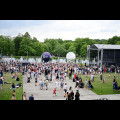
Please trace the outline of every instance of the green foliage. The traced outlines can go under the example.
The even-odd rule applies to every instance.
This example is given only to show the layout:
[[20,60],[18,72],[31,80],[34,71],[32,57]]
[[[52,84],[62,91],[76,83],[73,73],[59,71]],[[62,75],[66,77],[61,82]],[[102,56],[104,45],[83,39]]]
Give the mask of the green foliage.
[[[4,72],[4,76],[6,79],[4,82],[6,81],[12,83],[12,81],[15,85],[19,83],[22,83],[22,86],[19,88],[15,89],[16,95],[16,100],[22,100],[23,88],[23,82],[22,73],[18,73],[18,75],[20,79],[20,81],[16,81],[14,77],[14,79],[11,78],[11,73],[5,74]],[[0,100],[11,100],[12,96],[13,89],[9,89],[11,88],[11,84],[3,84],[2,89],[0,92]]]
[[80,50],[80,53],[81,57],[85,58],[87,54],[87,44],[86,44],[82,45],[82,46]]
[[54,52],[54,54],[60,57],[63,56],[65,57],[67,53],[66,49],[62,46],[64,45],[59,45],[61,44],[57,45],[53,52]]
[[22,39],[22,37],[18,37],[18,36],[14,38],[13,42],[14,42],[15,53],[16,57],[18,54],[19,48],[20,50],[20,46]]
[[[28,56],[41,56],[43,52],[50,52],[51,55],[62,57],[66,57],[66,54],[69,52],[73,52],[75,53],[77,57],[82,56],[83,59],[85,59],[87,54],[87,45],[98,44],[120,44],[120,37],[118,36],[112,36],[114,37],[107,39],[109,40],[103,39],[99,39],[81,38],[76,38],[74,41],[70,40],[63,40],[59,38],[57,39],[50,39],[46,38],[43,43],[38,41],[36,37],[31,38],[30,34],[27,32],[23,35],[19,33],[18,36],[17,36],[13,38],[9,36],[0,36],[0,54],[5,55],[11,56],[11,53],[14,56],[27,56],[27,50],[28,52]],[[93,54],[97,54],[95,53],[97,52],[93,53]],[[92,56],[92,54],[90,55]]]
[[120,37],[116,36],[112,36],[114,37],[108,39],[108,44],[115,44],[120,41]]

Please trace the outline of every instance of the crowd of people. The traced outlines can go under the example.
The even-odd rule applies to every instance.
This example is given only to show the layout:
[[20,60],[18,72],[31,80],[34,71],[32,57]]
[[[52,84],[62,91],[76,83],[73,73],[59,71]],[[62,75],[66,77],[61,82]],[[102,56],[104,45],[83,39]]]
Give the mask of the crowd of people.
[[[20,81],[18,74],[18,72],[22,72],[23,77],[26,73],[27,75],[27,83],[29,83],[30,82],[32,77],[34,78],[35,82],[35,86],[39,85],[40,86],[40,90],[46,89],[46,90],[50,89],[48,87],[48,83],[54,81],[55,83],[55,87],[53,91],[53,95],[56,96],[57,93],[56,92],[59,87],[64,90],[65,94],[64,96],[66,99],[67,100],[74,100],[72,99],[78,100],[80,99],[80,95],[79,90],[80,88],[93,89],[94,87],[92,84],[93,81],[94,83],[94,75],[100,74],[100,79],[103,83],[105,82],[105,78],[103,78],[103,73],[109,73],[113,72],[113,69],[111,67],[107,67],[103,68],[95,66],[91,67],[92,66],[81,66],[80,64],[72,63],[49,63],[51,62],[45,63],[32,63],[28,65],[22,66],[21,62],[15,62],[12,61],[8,62],[0,63],[0,90],[2,90],[2,86],[4,78],[3,77],[3,72],[7,73],[10,72],[11,72],[11,78],[16,78],[16,81]],[[67,76],[75,82],[75,87],[78,88],[75,95],[74,93],[71,86],[69,86],[69,90],[66,82],[66,78]],[[115,91],[119,90],[119,88],[116,80],[114,80],[112,84],[113,84],[113,88]],[[86,75],[86,78],[89,76],[87,75],[91,75],[91,79],[87,80],[87,79],[83,82],[82,78],[78,76],[82,75],[80,74]],[[23,84],[21,83],[20,83],[16,85],[13,82],[11,85],[11,89],[15,89],[21,86]],[[118,67],[117,66],[114,70],[115,74],[120,72],[120,68]],[[26,98],[26,94],[24,91],[22,99],[24,100],[28,100],[27,96]],[[15,90],[13,90],[13,92],[12,99],[16,99]],[[43,75],[45,76],[45,80],[44,80],[39,76]],[[31,94],[30,99],[34,100],[33,95],[33,94]],[[55,79],[53,79],[53,76],[55,76]]]

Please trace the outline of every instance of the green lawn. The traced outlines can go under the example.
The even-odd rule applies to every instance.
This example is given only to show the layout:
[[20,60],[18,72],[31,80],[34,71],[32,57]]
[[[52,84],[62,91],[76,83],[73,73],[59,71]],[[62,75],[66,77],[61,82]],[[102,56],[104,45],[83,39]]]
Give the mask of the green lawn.
[[[102,83],[100,79],[100,75],[95,75],[94,78],[94,82],[92,82],[92,85],[95,87],[91,90],[94,92],[99,95],[115,94],[120,94],[120,89],[118,92],[114,92],[114,91],[112,87],[112,82],[115,75],[116,77],[116,81],[118,82],[118,86],[120,86],[120,74],[118,77],[118,74],[112,73],[110,73],[111,77],[109,77],[109,73],[103,73],[103,77],[105,78],[105,83]],[[85,81],[87,78],[88,81],[91,77],[91,75],[88,75],[88,78],[85,77],[87,76],[85,75],[79,75],[79,78],[81,76],[82,79],[85,84]]]
[[[20,79],[20,81],[16,81],[14,81],[16,80],[11,78],[11,73],[7,73],[6,75],[5,72],[3,76],[7,79],[3,81],[12,82],[15,84],[15,85],[19,83],[20,82],[22,83],[22,86],[19,88],[15,89],[16,95],[16,100],[22,100],[23,87],[23,84],[22,73],[18,73],[18,75]],[[11,89],[9,88],[11,88],[11,84],[3,84],[2,89],[0,92],[0,100],[11,100],[12,96],[12,94],[13,90]]]

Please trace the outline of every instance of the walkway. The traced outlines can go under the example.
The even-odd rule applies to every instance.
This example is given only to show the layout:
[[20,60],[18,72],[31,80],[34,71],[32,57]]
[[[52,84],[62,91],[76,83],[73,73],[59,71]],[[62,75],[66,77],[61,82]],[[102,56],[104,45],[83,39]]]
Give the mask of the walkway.
[[[34,80],[33,75],[32,73],[32,78],[30,83],[27,83],[27,75],[24,75],[23,80],[23,91],[26,92],[28,98],[32,93],[34,95],[34,99],[37,100],[65,100],[64,95],[64,90],[62,89],[60,89],[56,91],[57,95],[58,96],[53,96],[53,90],[55,87],[55,76],[53,76],[53,82],[50,83],[50,81],[48,85],[48,90],[44,89],[45,90],[40,90],[40,86],[36,85],[38,86],[35,86],[35,78]],[[84,88],[80,88],[79,91],[80,95],[80,99],[83,100],[91,100],[102,99],[104,98],[110,100],[120,100],[120,94],[110,95],[98,95],[93,92],[90,90]],[[75,83],[71,80],[68,78],[66,78],[65,83],[67,83],[68,88],[68,90],[71,85],[74,93],[75,95],[77,88],[75,88]],[[41,77],[44,81],[45,79],[44,75],[41,75]],[[38,82],[37,84],[39,84]]]

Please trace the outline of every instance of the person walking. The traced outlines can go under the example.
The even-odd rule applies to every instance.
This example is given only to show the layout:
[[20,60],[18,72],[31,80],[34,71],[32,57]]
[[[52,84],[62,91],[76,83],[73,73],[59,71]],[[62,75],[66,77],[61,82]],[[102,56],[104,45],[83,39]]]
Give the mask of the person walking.
[[45,81],[46,89],[47,91],[48,89],[48,80]]
[[56,87],[53,91],[53,97],[56,96]]
[[80,100],[80,95],[78,90],[77,89],[75,96],[75,100]]
[[37,86],[37,74],[35,74],[35,86]]
[[65,93],[64,98],[66,96],[67,88],[67,83],[65,83],[64,88]]
[[72,101],[74,98],[74,93],[72,89],[70,95],[72,97],[70,97]]

